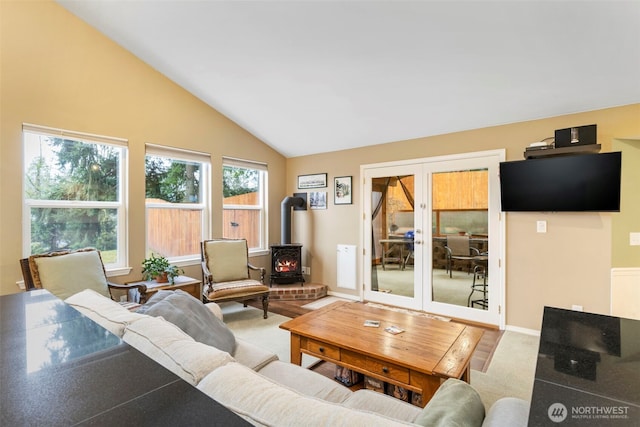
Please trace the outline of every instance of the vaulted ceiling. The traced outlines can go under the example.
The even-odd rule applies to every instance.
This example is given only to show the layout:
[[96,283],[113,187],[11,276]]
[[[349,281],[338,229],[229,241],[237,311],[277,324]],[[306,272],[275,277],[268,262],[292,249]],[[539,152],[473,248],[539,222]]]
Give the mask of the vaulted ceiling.
[[640,102],[640,1],[286,1],[58,0],[59,4],[287,157],[320,153],[554,116]]

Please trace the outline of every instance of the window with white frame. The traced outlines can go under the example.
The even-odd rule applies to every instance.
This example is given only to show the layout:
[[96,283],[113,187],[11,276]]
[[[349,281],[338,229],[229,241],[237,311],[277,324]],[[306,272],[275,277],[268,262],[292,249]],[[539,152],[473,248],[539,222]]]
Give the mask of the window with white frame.
[[24,256],[52,251],[93,247],[100,250],[106,268],[126,267],[126,218],[125,205],[127,140],[26,124],[23,127],[24,171],[23,204],[23,250]]
[[207,154],[155,145],[147,144],[145,162],[146,184],[145,198],[146,206],[146,256],[153,254],[165,256],[172,262],[200,260],[200,242],[208,237],[208,225],[210,221],[210,205],[208,200],[210,176],[210,156]]
[[267,190],[267,168],[266,164],[228,158],[223,158],[223,238],[243,238],[247,239],[250,253],[255,253],[268,250],[267,245],[268,238],[267,233]]

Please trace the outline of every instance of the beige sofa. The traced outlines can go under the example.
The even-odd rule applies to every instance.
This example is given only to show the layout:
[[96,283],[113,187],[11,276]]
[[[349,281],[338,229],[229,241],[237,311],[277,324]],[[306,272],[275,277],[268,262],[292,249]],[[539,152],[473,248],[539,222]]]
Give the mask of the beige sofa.
[[[66,302],[149,357],[173,372],[254,425],[261,426],[382,426],[411,425],[434,426],[526,426],[529,404],[523,400],[507,398],[499,400],[485,416],[483,404],[474,389],[466,383],[456,380],[447,380],[424,409],[383,394],[368,390],[353,391],[331,379],[299,366],[279,361],[276,355],[237,338],[230,353],[196,341],[175,325],[162,318],[129,311],[117,303],[91,290],[85,290],[68,298]],[[205,305],[218,319],[222,318],[219,307],[212,303]]]

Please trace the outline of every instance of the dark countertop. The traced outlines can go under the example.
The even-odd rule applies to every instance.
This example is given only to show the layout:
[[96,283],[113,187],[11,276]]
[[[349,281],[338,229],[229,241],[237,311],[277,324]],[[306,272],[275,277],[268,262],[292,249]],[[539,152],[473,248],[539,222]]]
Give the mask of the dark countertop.
[[21,425],[149,425],[195,425],[248,426],[244,420],[157,363],[124,342],[47,291],[40,290],[0,296],[0,426]]

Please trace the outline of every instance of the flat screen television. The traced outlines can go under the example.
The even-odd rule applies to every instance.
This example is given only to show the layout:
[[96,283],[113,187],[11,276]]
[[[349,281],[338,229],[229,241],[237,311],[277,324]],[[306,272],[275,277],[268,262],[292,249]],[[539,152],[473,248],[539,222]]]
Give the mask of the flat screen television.
[[501,211],[558,212],[616,212],[620,210],[621,152],[611,152],[610,153],[569,155],[534,158],[521,161],[500,162]]

